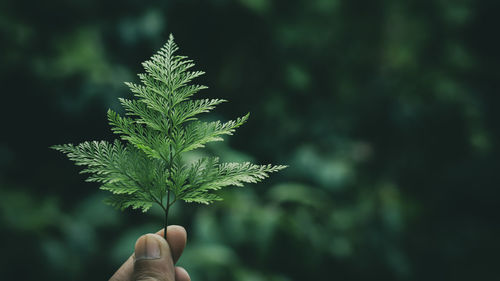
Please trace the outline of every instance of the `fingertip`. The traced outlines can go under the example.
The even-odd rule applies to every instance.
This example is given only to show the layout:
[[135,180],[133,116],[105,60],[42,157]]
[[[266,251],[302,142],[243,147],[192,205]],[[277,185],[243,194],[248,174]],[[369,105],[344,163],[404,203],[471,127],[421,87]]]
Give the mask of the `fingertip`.
[[171,250],[167,241],[155,234],[146,234],[137,239],[134,255],[133,272],[131,280],[174,280],[175,272]]
[[168,247],[168,243],[166,243],[166,241],[157,235],[152,233],[148,233],[139,237],[136,242],[136,247],[137,245],[137,243],[148,240],[149,239],[153,239],[157,241],[161,244],[167,244]]
[[153,234],[146,234],[139,237],[136,242],[134,250],[134,256],[136,261],[142,259],[159,259],[163,256],[171,256],[171,251],[170,247],[166,241],[157,235]]
[[[186,229],[182,226],[178,225],[169,225],[167,228],[167,234],[174,232],[178,233],[182,233],[184,235],[181,235],[187,238],[187,233]],[[156,232],[157,235],[164,236],[164,228]]]
[[175,268],[175,280],[178,281],[189,281],[191,280],[189,275],[187,271],[183,268],[178,266],[176,267]]
[[178,225],[171,225],[167,227],[167,235],[168,233],[168,232],[173,231],[178,232],[183,234],[183,236],[187,238],[187,233],[186,229],[182,226]]
[[[175,264],[180,257],[184,249],[187,242],[187,233],[184,227],[177,225],[171,225],[167,227],[167,241],[170,247],[172,254],[173,259]],[[163,237],[164,233],[164,229],[157,231],[156,235]]]

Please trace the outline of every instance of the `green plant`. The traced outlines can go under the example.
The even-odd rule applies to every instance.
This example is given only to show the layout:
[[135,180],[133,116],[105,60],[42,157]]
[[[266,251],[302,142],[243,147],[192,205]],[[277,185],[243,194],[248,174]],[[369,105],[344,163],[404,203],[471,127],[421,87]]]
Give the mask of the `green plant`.
[[171,34],[168,42],[149,60],[142,64],[146,72],[138,75],[143,85],[126,83],[137,98],[133,100],[119,98],[120,102],[125,109],[127,117],[123,117],[109,109],[107,115],[113,132],[120,135],[125,144],[118,139],[113,142],[101,141],[84,142],[78,145],[66,144],[51,147],[64,153],[77,165],[88,166],[81,172],[90,174],[87,181],[101,183],[100,189],[111,191],[112,195],[106,202],[122,210],[127,208],[140,209],[145,212],[154,204],[158,204],[165,213],[165,228],[168,223],[169,208],[178,200],[208,204],[222,199],[212,192],[227,186],[241,186],[245,183],[255,183],[267,177],[269,173],[279,171],[287,166],[257,165],[249,163],[220,163],[218,157],[203,157],[192,163],[185,163],[182,159],[183,154],[194,149],[203,148],[207,142],[222,141],[222,135],[232,135],[235,129],[247,121],[249,114],[228,122],[204,122],[197,120],[197,115],[211,111],[217,105],[226,101],[221,99],[190,99],[194,94],[207,87],[189,83],[195,78],[205,73],[201,71],[189,71],[195,64],[184,56],[174,55],[178,49]]

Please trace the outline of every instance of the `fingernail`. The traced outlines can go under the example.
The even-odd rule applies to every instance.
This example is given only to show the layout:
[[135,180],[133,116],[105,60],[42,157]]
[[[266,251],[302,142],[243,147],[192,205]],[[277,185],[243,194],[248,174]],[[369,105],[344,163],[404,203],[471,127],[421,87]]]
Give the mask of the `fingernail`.
[[142,235],[137,241],[135,247],[135,260],[152,259],[158,259],[161,257],[161,253],[159,241],[150,235]]

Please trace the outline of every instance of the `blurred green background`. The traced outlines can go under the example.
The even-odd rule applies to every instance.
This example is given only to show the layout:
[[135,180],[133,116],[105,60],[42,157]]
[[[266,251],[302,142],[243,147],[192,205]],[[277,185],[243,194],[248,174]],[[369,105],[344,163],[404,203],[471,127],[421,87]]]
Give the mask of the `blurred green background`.
[[107,194],[88,182],[63,155],[49,149],[49,145],[90,140],[113,139],[106,121],[106,108],[119,109],[117,98],[131,95],[122,81],[137,81],[135,74],[141,71],[140,64],[164,44],[170,32],[174,34],[183,54],[190,56],[207,75],[197,81],[211,88],[200,95],[229,99],[209,117],[225,120],[251,112],[251,120],[227,141],[210,146],[208,151],[230,161],[252,160],[258,163],[287,164],[291,167],[262,184],[223,191],[224,201],[208,207],[177,203],[169,221],[187,227],[189,243],[180,263],[189,271],[193,280],[287,281],[292,280],[492,280],[498,277],[500,223],[498,219],[500,118],[498,13],[500,1],[447,0],[374,0],[358,1],[323,0],[101,1],[96,0],[4,1],[0,1],[0,79],[1,83],[0,196],[0,280],[107,280],[131,252],[138,236],[162,228],[162,213],[154,210],[146,215],[132,211],[121,213],[101,203]]

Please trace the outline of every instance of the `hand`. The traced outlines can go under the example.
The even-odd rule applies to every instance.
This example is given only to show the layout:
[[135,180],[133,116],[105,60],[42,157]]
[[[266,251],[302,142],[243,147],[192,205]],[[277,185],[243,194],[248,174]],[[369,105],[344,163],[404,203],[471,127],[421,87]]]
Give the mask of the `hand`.
[[187,236],[185,229],[180,226],[173,225],[167,227],[167,242],[163,237],[163,229],[154,234],[147,234],[140,237],[135,244],[135,252],[117,271],[110,279],[110,281],[187,281],[191,281],[188,273],[181,267],[173,267],[178,260],[183,251],[186,244]]

